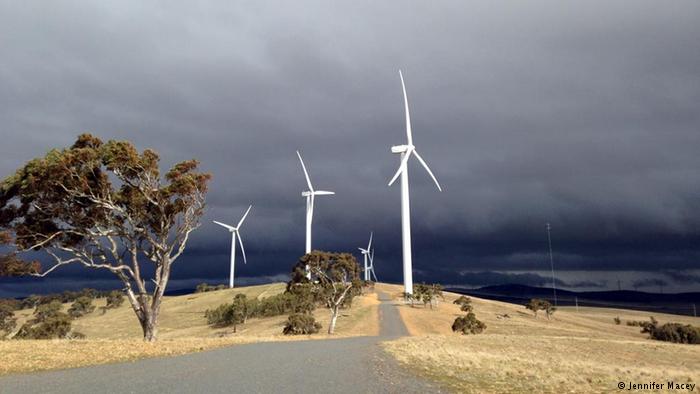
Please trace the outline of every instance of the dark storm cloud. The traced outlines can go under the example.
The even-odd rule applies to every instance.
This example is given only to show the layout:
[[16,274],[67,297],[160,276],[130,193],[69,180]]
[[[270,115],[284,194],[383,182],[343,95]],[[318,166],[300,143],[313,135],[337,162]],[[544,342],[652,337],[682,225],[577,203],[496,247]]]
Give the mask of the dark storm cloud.
[[685,271],[664,271],[663,273],[675,282],[685,284],[700,284],[700,275],[691,272]]
[[[90,131],[106,139],[126,139],[161,152],[165,166],[195,156],[213,176],[207,217],[175,271],[177,279],[226,277],[228,234],[210,224],[212,218],[235,222],[251,202],[255,206],[242,232],[251,263],[240,267],[243,276],[286,274],[303,249],[303,176],[293,151],[300,148],[316,187],[337,191],[337,196],[318,199],[314,227],[314,245],[321,249],[354,250],[375,230],[378,274],[384,280],[400,280],[399,189],[385,186],[399,162],[388,147],[404,142],[403,107],[397,68],[403,67],[411,104],[415,142],[446,190],[439,194],[419,165],[411,164],[411,196],[416,276],[447,281],[455,272],[466,270],[535,270],[548,267],[545,222],[552,222],[555,259],[558,270],[681,270],[697,268],[700,255],[699,179],[700,97],[699,3],[691,1],[655,2],[631,1],[527,2],[297,2],[207,3],[171,2],[162,5],[137,2],[1,3],[0,8],[0,115],[3,139],[0,173],[8,174],[25,161],[57,146],[68,146],[79,132]],[[56,273],[70,278],[85,271],[69,269]]]
[[632,285],[635,289],[641,287],[654,287],[654,286],[662,288],[668,285],[668,282],[662,279],[656,278],[646,278],[648,279],[643,279],[634,281]]

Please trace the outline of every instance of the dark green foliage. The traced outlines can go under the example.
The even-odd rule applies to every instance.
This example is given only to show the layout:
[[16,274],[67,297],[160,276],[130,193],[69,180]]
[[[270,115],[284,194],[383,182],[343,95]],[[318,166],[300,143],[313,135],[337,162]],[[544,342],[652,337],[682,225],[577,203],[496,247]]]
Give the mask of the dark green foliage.
[[[331,312],[331,320],[328,327],[328,333],[333,334],[340,308],[347,308],[351,306],[353,298],[361,293],[362,283],[359,277],[360,267],[354,256],[349,253],[334,253],[315,250],[301,257],[293,269],[292,278],[288,287],[310,284],[316,300],[320,300]],[[305,274],[307,267],[313,281],[308,280]]]
[[312,314],[304,313],[295,313],[290,315],[283,329],[283,335],[305,335],[318,333],[322,327],[320,323],[316,322]]
[[227,286],[223,284],[215,285],[217,286],[210,285],[206,283],[201,283],[196,286],[195,294],[196,293],[201,293],[214,291],[223,290],[227,288]]
[[93,304],[93,299],[86,296],[82,296],[75,300],[74,302],[68,310],[69,316],[73,318],[78,318],[90,313],[94,311],[95,307]]
[[15,328],[17,323],[17,319],[14,314],[15,307],[11,303],[7,302],[0,302],[0,339],[4,338],[12,332]]
[[473,334],[478,334],[482,332],[486,329],[486,324],[477,319],[473,312],[469,312],[466,316],[458,317],[454,322],[451,329],[455,332],[460,332],[464,335]]
[[423,283],[417,284],[414,288],[414,292],[412,296],[412,299],[423,303],[425,308],[428,304],[432,310],[434,304],[437,306],[438,298],[444,298],[442,294],[442,286],[438,284],[425,285],[427,284]]
[[23,325],[13,339],[42,339],[65,338],[69,335],[71,328],[71,317],[67,314],[61,311],[62,305],[59,300],[55,300],[47,304],[38,305],[34,313],[34,318]]
[[464,312],[471,312],[473,311],[473,307],[471,304],[471,300],[469,297],[462,295],[454,301],[452,302],[455,304],[460,306],[460,310]]
[[61,312],[53,316],[46,318],[40,323],[33,325],[30,322],[23,325],[13,339],[44,339],[65,338],[69,335],[71,328],[71,318],[66,314]]
[[659,327],[654,324],[649,330],[650,338],[657,340],[685,344],[700,344],[700,328],[689,325],[685,325],[677,323],[667,323]]
[[287,292],[264,298],[262,300],[254,299],[248,300],[244,295],[239,294],[234,297],[234,302],[230,304],[223,304],[216,308],[205,312],[208,324],[220,327],[232,325],[238,320],[233,316],[238,312],[233,310],[234,306],[244,311],[244,321],[235,324],[243,323],[250,318],[257,318],[278,316],[296,312],[300,313],[309,312],[315,308],[315,304],[313,300],[314,295],[310,292],[306,289],[298,289],[288,290]]
[[117,290],[114,290],[109,293],[106,298],[106,304],[105,308],[108,309],[112,309],[117,308],[123,304],[124,300],[124,296],[122,292]]
[[524,306],[529,310],[533,311],[536,318],[538,310],[544,310],[548,319],[551,317],[556,310],[556,308],[548,301],[541,299],[532,299]]
[[621,319],[618,317],[616,317],[613,319],[616,325],[620,325],[621,323]]
[[55,317],[61,314],[62,302],[55,300],[47,304],[41,304],[36,307],[34,314],[34,322],[40,323],[45,321],[50,318]]

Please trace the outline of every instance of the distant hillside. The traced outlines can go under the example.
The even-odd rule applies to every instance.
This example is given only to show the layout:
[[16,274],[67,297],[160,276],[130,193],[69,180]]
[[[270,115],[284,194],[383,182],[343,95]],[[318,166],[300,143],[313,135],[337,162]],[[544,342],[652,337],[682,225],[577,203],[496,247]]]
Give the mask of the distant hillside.
[[[692,316],[700,312],[700,292],[694,292],[670,294],[652,293],[628,290],[611,291],[576,292],[557,288],[557,305],[572,306],[578,302],[578,306],[588,306],[644,310]],[[477,289],[449,288],[449,291],[490,299],[514,303],[523,304],[532,298],[542,298],[553,302],[553,293],[551,288],[512,284],[488,286]]]

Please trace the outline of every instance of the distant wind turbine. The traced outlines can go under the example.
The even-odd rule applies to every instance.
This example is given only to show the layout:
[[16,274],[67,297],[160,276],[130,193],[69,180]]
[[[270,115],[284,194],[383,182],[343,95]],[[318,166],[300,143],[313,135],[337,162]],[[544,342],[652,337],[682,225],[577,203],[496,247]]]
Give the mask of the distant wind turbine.
[[426,170],[437,186],[438,190],[442,191],[441,186],[424,160],[419,154],[413,144],[408,100],[404,81],[401,70],[399,70],[404,99],[406,124],[407,144],[390,147],[393,154],[401,154],[400,166],[388,185],[390,186],[395,182],[399,175],[401,175],[401,201],[402,235],[403,266],[404,286],[404,293],[413,294],[411,238],[410,217],[409,185],[407,163],[412,154],[414,155]]
[[243,223],[251,209],[253,205],[250,205],[241,219],[235,227],[216,221],[212,221],[216,224],[228,229],[231,234],[230,268],[229,288],[234,288],[234,273],[235,267],[236,245],[236,237],[240,246],[245,265],[247,262],[244,248],[240,234],[240,229]]
[[556,286],[554,272],[553,256],[551,238],[551,228],[550,223],[546,223],[546,227],[548,236],[549,251],[549,255],[551,268],[552,281],[552,285],[554,301],[555,306],[557,306],[557,299]]
[[[299,159],[306,179],[309,190],[302,192],[302,196],[306,198],[306,229],[305,252],[307,254],[311,252],[312,248],[312,224],[314,208],[315,196],[322,195],[334,195],[335,193],[330,191],[314,190],[308,173],[305,165],[299,151],[296,152]],[[308,265],[306,267],[307,278],[310,278],[310,271]]]
[[369,261],[371,250],[372,240],[373,236],[373,232],[371,232],[368,245],[366,249],[362,248],[358,248],[361,252],[364,258],[364,280],[366,281],[370,280],[369,269]]
[[[373,248],[369,256],[369,262],[370,262],[369,266],[369,270],[370,274],[374,277],[374,281],[375,283],[378,282],[374,268],[373,262],[374,256],[374,250]],[[368,274],[368,278],[371,279],[369,276]]]

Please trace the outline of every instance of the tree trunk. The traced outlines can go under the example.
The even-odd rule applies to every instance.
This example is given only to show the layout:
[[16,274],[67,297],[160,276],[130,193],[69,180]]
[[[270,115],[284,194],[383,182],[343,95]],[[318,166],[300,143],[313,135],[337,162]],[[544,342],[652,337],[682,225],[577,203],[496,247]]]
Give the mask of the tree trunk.
[[141,322],[144,337],[144,341],[151,342],[156,341],[157,337],[157,325],[153,323],[150,319],[146,319],[146,320]]
[[335,329],[337,319],[339,312],[339,307],[335,307],[331,309],[332,313],[331,319],[328,330],[328,334],[333,334]]

